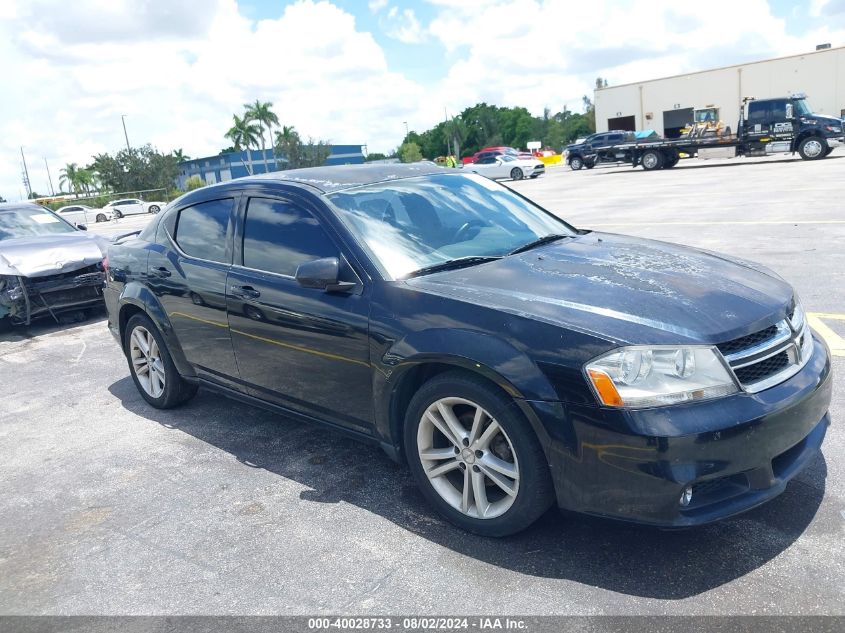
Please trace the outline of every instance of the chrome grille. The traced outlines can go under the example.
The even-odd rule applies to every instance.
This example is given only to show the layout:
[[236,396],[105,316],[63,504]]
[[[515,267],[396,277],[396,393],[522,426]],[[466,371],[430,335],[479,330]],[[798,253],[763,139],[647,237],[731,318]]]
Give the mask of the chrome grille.
[[757,392],[780,383],[797,373],[806,363],[812,354],[812,338],[800,308],[796,308],[788,318],[757,332],[717,345],[743,389],[748,392]]

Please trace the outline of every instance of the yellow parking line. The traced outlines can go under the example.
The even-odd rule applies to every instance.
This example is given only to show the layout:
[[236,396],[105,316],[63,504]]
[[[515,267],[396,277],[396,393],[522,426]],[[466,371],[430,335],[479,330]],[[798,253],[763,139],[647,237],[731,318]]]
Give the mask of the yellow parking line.
[[823,338],[830,348],[832,355],[845,357],[845,339],[832,330],[823,320],[838,320],[845,321],[845,314],[823,313],[807,313],[808,322],[815,332]]

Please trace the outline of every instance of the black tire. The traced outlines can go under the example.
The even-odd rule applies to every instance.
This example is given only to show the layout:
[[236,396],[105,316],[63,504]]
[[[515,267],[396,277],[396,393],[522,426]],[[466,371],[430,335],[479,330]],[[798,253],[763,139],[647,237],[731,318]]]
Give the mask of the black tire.
[[524,174],[521,168],[516,167],[511,170],[510,175],[511,179],[515,181],[523,180]]
[[648,150],[641,156],[640,162],[644,170],[649,171],[661,169],[664,163],[663,154],[657,150]]
[[581,157],[576,155],[569,159],[569,163],[570,169],[577,171],[581,169],[584,165],[584,161]]
[[99,213],[101,214],[97,214],[95,219],[96,223],[100,223],[108,221],[107,220],[107,218],[105,214]]
[[114,216],[116,219],[120,219],[124,217],[122,212],[119,210],[115,209],[114,212]]
[[829,155],[833,150],[835,148],[828,146],[825,151],[824,155],[825,157]]
[[[125,329],[123,346],[133,381],[141,396],[151,405],[156,408],[165,409],[176,407],[188,401],[196,394],[198,386],[183,379],[178,372],[163,338],[157,327],[147,315],[138,313],[130,318]],[[142,328],[152,335],[158,347],[161,361],[163,366],[165,382],[163,391],[160,396],[154,397],[142,387],[131,359],[130,344],[132,333],[138,328]]]
[[594,162],[596,161],[594,161],[588,160],[584,161],[584,167],[589,170],[594,168],[596,163]]
[[148,213],[156,214],[160,211],[160,207],[157,205],[151,205],[148,209]]
[[672,153],[668,154],[664,157],[663,169],[670,169],[677,165],[680,159],[680,158],[677,152]]
[[826,142],[823,138],[816,136],[811,136],[802,140],[798,147],[798,152],[802,159],[807,160],[816,160],[825,157]]
[[[536,434],[509,398],[480,377],[464,371],[450,371],[439,375],[423,385],[412,399],[406,413],[404,429],[404,447],[411,471],[424,496],[446,520],[467,531],[484,536],[501,537],[516,533],[528,527],[547,511],[554,501],[554,491],[545,455]],[[513,452],[513,461],[518,464],[519,481],[517,491],[509,508],[501,514],[492,518],[479,518],[468,515],[452,505],[435,489],[425,472],[418,450],[418,434],[426,409],[443,398],[461,398],[476,404],[489,413],[502,429]],[[465,464],[457,473],[468,470]],[[478,472],[478,466],[471,467]]]

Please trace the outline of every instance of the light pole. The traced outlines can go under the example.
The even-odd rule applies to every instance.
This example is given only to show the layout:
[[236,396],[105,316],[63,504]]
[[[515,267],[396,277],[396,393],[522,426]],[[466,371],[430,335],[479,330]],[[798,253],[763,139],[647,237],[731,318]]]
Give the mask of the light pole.
[[407,121],[403,121],[404,124],[406,132],[406,140],[409,134],[408,122]]
[[125,138],[127,150],[128,153],[131,153],[130,145],[129,143],[128,136],[125,123],[125,115],[122,114],[121,117]]

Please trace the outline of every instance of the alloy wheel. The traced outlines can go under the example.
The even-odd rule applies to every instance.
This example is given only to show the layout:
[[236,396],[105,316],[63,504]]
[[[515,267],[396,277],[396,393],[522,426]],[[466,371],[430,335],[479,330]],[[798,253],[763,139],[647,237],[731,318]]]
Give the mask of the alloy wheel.
[[417,450],[424,471],[434,489],[444,501],[465,515],[473,518],[489,519],[501,516],[511,508],[519,492],[520,470],[513,444],[497,421],[479,405],[463,398],[447,397],[435,401],[424,412],[417,431]]
[[816,139],[812,139],[804,142],[804,151],[805,155],[809,158],[815,158],[822,154],[824,150],[821,141]]
[[130,356],[132,368],[139,383],[146,393],[153,398],[160,398],[165,388],[165,369],[158,344],[152,334],[145,327],[137,326],[132,332],[130,339]]

